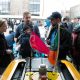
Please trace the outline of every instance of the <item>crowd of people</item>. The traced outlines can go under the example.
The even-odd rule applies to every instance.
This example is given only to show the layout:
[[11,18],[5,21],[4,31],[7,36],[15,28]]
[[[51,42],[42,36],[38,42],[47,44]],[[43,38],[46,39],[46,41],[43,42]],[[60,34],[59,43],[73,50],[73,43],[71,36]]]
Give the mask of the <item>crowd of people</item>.
[[[68,17],[63,18],[63,21],[62,19],[62,15],[58,12],[54,12],[46,19],[48,19],[50,23],[50,27],[48,26],[44,26],[42,22],[43,21],[39,21],[39,25],[33,24],[31,16],[32,15],[28,12],[24,12],[23,15],[23,19],[21,23],[17,26],[15,33],[13,33],[12,42],[13,42],[10,46],[8,43],[12,40],[10,39],[10,41],[8,40],[9,38],[6,38],[5,34],[4,36],[4,32],[6,32],[7,26],[9,23],[5,22],[7,21],[0,20],[0,67],[7,67],[10,62],[15,58],[13,54],[13,45],[15,42],[18,46],[19,44],[19,55],[23,58],[32,57],[30,56],[36,57],[33,55],[37,53],[36,52],[39,54],[41,54],[40,52],[36,51],[31,48],[29,40],[30,38],[31,32],[34,32],[38,35],[39,39],[40,37],[45,44],[46,41],[46,43],[51,46],[49,47],[51,51],[57,51],[59,48],[58,60],[66,59],[66,56],[69,56],[72,60],[76,66],[79,71],[80,65],[80,61],[79,63],[80,58],[80,54],[79,56],[80,50],[80,38],[79,33],[80,35],[80,29],[79,29],[80,27],[77,27],[79,28],[74,30],[74,23],[70,21],[70,18]],[[9,25],[12,26],[13,28],[13,25]],[[12,34],[12,33],[13,32],[9,33]],[[46,28],[47,27],[49,28]],[[45,58],[45,55],[44,56]]]

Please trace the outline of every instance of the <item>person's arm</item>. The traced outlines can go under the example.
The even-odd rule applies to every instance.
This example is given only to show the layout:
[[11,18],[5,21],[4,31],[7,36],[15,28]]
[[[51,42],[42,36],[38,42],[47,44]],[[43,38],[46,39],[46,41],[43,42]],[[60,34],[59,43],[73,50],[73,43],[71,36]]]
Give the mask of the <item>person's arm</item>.
[[4,44],[1,38],[0,40],[0,56],[2,54],[6,51],[4,47]]
[[12,53],[12,50],[8,49],[7,45],[6,47],[6,42],[4,42],[1,38],[0,40],[0,55],[7,53],[8,54]]

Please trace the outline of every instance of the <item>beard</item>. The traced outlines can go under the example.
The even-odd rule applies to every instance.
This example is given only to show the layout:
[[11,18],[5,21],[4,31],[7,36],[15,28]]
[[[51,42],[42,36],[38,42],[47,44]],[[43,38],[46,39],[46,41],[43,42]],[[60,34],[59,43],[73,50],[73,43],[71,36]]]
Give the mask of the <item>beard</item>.
[[54,26],[58,27],[58,23],[54,23],[54,24],[51,25]]

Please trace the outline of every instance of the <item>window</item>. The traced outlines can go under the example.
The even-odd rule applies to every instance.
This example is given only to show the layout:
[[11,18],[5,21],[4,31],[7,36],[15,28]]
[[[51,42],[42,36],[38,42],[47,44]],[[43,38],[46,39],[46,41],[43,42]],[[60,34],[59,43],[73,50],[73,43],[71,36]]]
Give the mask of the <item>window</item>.
[[40,4],[30,4],[29,7],[29,11],[32,12],[40,12]]
[[40,2],[40,0],[28,0],[31,2]]
[[28,0],[30,1],[29,4],[29,10],[31,14],[35,16],[39,16],[40,14],[40,0]]
[[9,14],[10,8],[10,0],[0,0],[0,14]]

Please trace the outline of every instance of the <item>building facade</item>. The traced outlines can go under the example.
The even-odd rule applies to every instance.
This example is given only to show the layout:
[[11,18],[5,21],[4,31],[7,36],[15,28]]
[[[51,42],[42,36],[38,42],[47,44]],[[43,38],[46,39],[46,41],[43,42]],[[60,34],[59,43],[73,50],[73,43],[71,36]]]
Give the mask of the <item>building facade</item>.
[[28,11],[28,3],[29,5],[28,1],[30,0],[10,0],[10,14],[13,15],[21,15],[24,11]]
[[63,10],[62,9],[61,14],[63,18],[67,16],[70,17],[70,11],[68,10]]
[[10,8],[10,14],[15,15],[13,14],[18,15],[23,15],[21,14],[25,11],[29,11],[33,16],[42,16],[43,6],[43,1],[45,0],[10,0],[10,5],[11,3]]
[[10,14],[10,0],[0,0],[0,15]]
[[75,18],[80,17],[80,4],[75,6],[74,6],[70,8],[70,14],[71,18]]
[[22,15],[24,11],[28,11],[34,16],[43,16],[43,11],[44,13],[43,9],[44,11],[43,5],[43,1],[45,0],[0,0],[0,14],[4,14],[17,15]]

